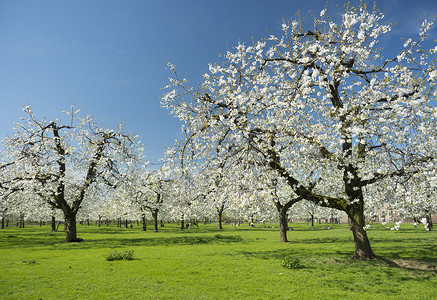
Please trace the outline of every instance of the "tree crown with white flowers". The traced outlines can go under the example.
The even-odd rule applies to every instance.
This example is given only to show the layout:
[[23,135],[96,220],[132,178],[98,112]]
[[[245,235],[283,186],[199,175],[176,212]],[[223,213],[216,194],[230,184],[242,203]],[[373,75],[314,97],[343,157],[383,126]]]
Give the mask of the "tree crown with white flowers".
[[101,184],[113,186],[117,185],[120,173],[138,160],[142,159],[142,150],[139,144],[135,142],[135,137],[126,134],[120,126],[115,129],[106,129],[97,125],[92,117],[71,107],[71,111],[65,112],[69,120],[63,120],[59,117],[53,120],[38,119],[29,106],[23,108],[26,116],[21,122],[17,122],[14,136],[5,138],[5,149],[8,153],[11,160],[6,166],[9,170],[7,180],[7,190],[17,190],[25,184],[27,190],[31,190],[48,204],[53,209],[59,209],[63,212],[67,227],[66,242],[78,241],[76,234],[76,216],[84,200],[89,198],[90,193]]
[[[379,38],[390,32],[392,26],[381,23],[385,16],[377,10],[368,11],[364,4],[357,8],[346,6],[340,12],[341,19],[337,22],[327,16],[325,9],[314,19],[314,27],[304,30],[300,16],[282,24],[282,35],[255,42],[251,46],[241,43],[224,55],[222,63],[210,65],[198,87],[191,87],[185,79],[179,79],[174,66],[169,64],[174,75],[161,102],[183,121],[187,138],[179,147],[180,158],[191,162],[208,163],[212,160],[224,161],[228,164],[244,164],[264,169],[284,179],[296,194],[310,201],[346,212],[354,235],[355,249],[354,258],[371,259],[374,255],[365,231],[364,206],[366,188],[390,177],[402,177],[423,172],[435,172],[436,126],[437,109],[431,104],[436,98],[436,57],[437,47],[426,42],[433,22],[424,20],[416,39],[406,39],[404,47],[391,57],[385,57],[382,49],[377,48]],[[318,179],[317,185],[311,190],[308,185]]]

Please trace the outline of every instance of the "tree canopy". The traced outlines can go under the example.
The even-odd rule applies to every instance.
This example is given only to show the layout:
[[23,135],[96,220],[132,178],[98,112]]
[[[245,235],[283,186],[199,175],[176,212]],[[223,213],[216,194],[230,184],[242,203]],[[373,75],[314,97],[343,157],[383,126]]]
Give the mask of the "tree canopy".
[[[340,19],[330,18],[324,10],[314,17],[314,27],[304,30],[299,14],[288,22],[282,22],[282,36],[271,35],[267,39],[254,42],[250,45],[240,43],[224,55],[222,63],[209,65],[209,72],[203,73],[203,81],[196,87],[190,86],[186,79],[179,79],[174,66],[169,64],[174,75],[161,102],[185,123],[186,140],[180,144],[177,153],[182,161],[203,164],[219,161],[226,164],[238,164],[262,169],[273,178],[280,177],[286,181],[296,195],[325,207],[330,207],[347,212],[357,248],[354,257],[360,259],[372,259],[374,255],[364,229],[365,223],[363,215],[366,189],[387,178],[406,177],[425,172],[435,172],[436,126],[437,112],[433,103],[436,98],[436,47],[427,43],[427,33],[434,22],[424,20],[416,40],[406,39],[402,49],[393,56],[386,56],[378,46],[379,39],[391,31],[391,25],[382,23],[384,15],[375,8],[370,12],[364,4],[357,8],[346,6],[339,11]],[[317,184],[311,190],[310,183],[316,180]]]

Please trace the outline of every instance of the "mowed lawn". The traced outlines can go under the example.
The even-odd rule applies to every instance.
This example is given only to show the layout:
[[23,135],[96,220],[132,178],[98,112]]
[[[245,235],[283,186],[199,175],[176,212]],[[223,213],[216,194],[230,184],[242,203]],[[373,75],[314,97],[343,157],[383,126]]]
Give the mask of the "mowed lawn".
[[[215,229],[216,224],[204,225],[181,231],[176,224],[167,224],[159,233],[143,232],[136,226],[132,229],[91,225],[78,225],[78,236],[84,239],[83,243],[64,244],[65,234],[62,230],[52,233],[49,226],[28,226],[23,229],[8,227],[0,231],[0,299],[410,299],[437,299],[437,231],[427,232],[410,224],[401,224],[401,231],[391,231],[380,225],[374,225],[368,232],[374,250],[377,256],[376,260],[363,262],[351,260],[354,248],[352,234],[346,225],[332,225],[332,230],[325,230],[326,224],[317,224],[314,231],[306,224],[290,224],[295,230],[288,233],[290,243],[279,243],[279,228],[265,228],[261,225],[251,229],[246,223],[236,228],[226,224],[222,231]],[[134,250],[134,260],[106,261],[105,256],[115,251],[122,252],[128,250]],[[290,269],[282,266],[280,261],[288,257],[299,258],[304,268]]]

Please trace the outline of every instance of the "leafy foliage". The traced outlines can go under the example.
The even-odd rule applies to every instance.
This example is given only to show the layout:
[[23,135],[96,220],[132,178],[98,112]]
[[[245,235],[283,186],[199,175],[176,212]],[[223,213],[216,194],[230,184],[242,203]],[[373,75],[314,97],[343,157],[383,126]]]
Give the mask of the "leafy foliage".
[[302,264],[300,259],[296,257],[289,256],[281,260],[281,266],[282,266],[289,269],[300,269],[305,267]]
[[128,250],[121,252],[114,250],[113,252],[106,255],[105,256],[105,260],[109,261],[120,260],[133,260],[134,258],[134,251],[132,250]]

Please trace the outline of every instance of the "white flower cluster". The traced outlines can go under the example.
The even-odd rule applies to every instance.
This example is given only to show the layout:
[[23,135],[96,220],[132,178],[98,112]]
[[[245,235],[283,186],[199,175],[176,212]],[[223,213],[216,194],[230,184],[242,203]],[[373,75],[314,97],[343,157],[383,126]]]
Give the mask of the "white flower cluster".
[[427,218],[422,218],[421,221],[422,224],[424,224],[426,232],[427,231],[429,231],[430,230],[428,220]]
[[394,230],[399,231],[401,223],[400,221],[396,222],[395,221],[395,226],[391,228],[389,228],[393,231]]

